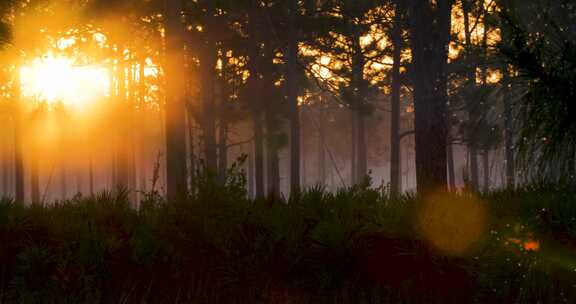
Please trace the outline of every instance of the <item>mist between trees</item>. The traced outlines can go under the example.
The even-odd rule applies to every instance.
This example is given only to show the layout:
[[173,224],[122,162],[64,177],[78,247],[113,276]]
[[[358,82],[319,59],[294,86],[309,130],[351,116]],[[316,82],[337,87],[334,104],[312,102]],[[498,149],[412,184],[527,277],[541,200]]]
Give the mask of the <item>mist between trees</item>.
[[107,191],[127,190],[133,203],[140,200],[146,192],[174,198],[194,190],[197,173],[204,170],[223,183],[231,169],[245,172],[247,192],[252,197],[297,195],[304,188],[320,185],[332,190],[368,182],[385,186],[391,195],[412,191],[426,193],[441,190],[488,191],[525,184],[537,180],[572,180],[575,168],[575,125],[573,117],[575,39],[574,6],[570,1],[450,0],[427,1],[405,0],[201,1],[154,0],[0,1],[2,43],[0,109],[2,120],[0,185],[3,195],[38,203]]

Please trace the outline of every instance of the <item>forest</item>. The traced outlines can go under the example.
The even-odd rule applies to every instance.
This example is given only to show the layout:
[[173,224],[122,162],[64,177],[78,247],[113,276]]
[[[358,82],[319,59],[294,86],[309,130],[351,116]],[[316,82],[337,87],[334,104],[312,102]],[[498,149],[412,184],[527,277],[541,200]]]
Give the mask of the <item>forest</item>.
[[5,124],[0,128],[0,303],[575,303],[576,295],[576,2],[569,0],[0,0],[0,121]]

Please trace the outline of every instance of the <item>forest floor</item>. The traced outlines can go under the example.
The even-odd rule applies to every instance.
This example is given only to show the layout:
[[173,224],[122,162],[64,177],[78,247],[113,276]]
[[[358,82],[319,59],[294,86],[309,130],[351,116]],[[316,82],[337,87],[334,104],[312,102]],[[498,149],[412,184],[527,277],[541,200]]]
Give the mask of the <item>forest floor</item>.
[[283,199],[254,201],[247,199],[241,184],[232,182],[225,186],[204,182],[189,198],[168,203],[150,193],[137,209],[131,207],[125,195],[100,194],[94,197],[81,197],[47,206],[29,206],[5,200],[0,203],[0,303],[471,303],[576,303],[576,193],[568,188],[553,186],[533,186],[515,190],[504,190],[477,196],[465,194],[437,194],[422,199],[409,195],[391,199],[385,191],[357,187],[330,193],[313,188],[288,202]]

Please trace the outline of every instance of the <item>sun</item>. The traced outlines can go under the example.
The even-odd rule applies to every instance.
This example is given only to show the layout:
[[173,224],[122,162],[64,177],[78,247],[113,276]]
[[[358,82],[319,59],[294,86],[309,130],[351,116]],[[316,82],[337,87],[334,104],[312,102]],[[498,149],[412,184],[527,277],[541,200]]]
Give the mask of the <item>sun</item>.
[[67,106],[86,107],[109,95],[110,79],[108,69],[93,65],[76,65],[73,60],[67,57],[59,57],[48,55],[36,59],[29,65],[25,66],[20,69],[20,80],[22,96],[37,102],[45,102],[49,104],[60,102]]

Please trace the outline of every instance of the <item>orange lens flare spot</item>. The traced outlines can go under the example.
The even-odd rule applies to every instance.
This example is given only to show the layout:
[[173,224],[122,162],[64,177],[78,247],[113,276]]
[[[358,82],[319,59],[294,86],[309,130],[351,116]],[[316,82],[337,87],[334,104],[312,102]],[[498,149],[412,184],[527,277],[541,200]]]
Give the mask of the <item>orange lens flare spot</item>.
[[438,193],[429,196],[423,200],[423,204],[418,217],[418,223],[422,236],[438,249],[447,254],[454,255],[464,255],[480,240],[487,228],[487,221],[488,217],[485,203],[473,196],[468,195],[462,196],[449,193]]
[[535,240],[530,240],[524,243],[524,250],[529,251],[537,251],[540,249],[540,245],[539,241]]

